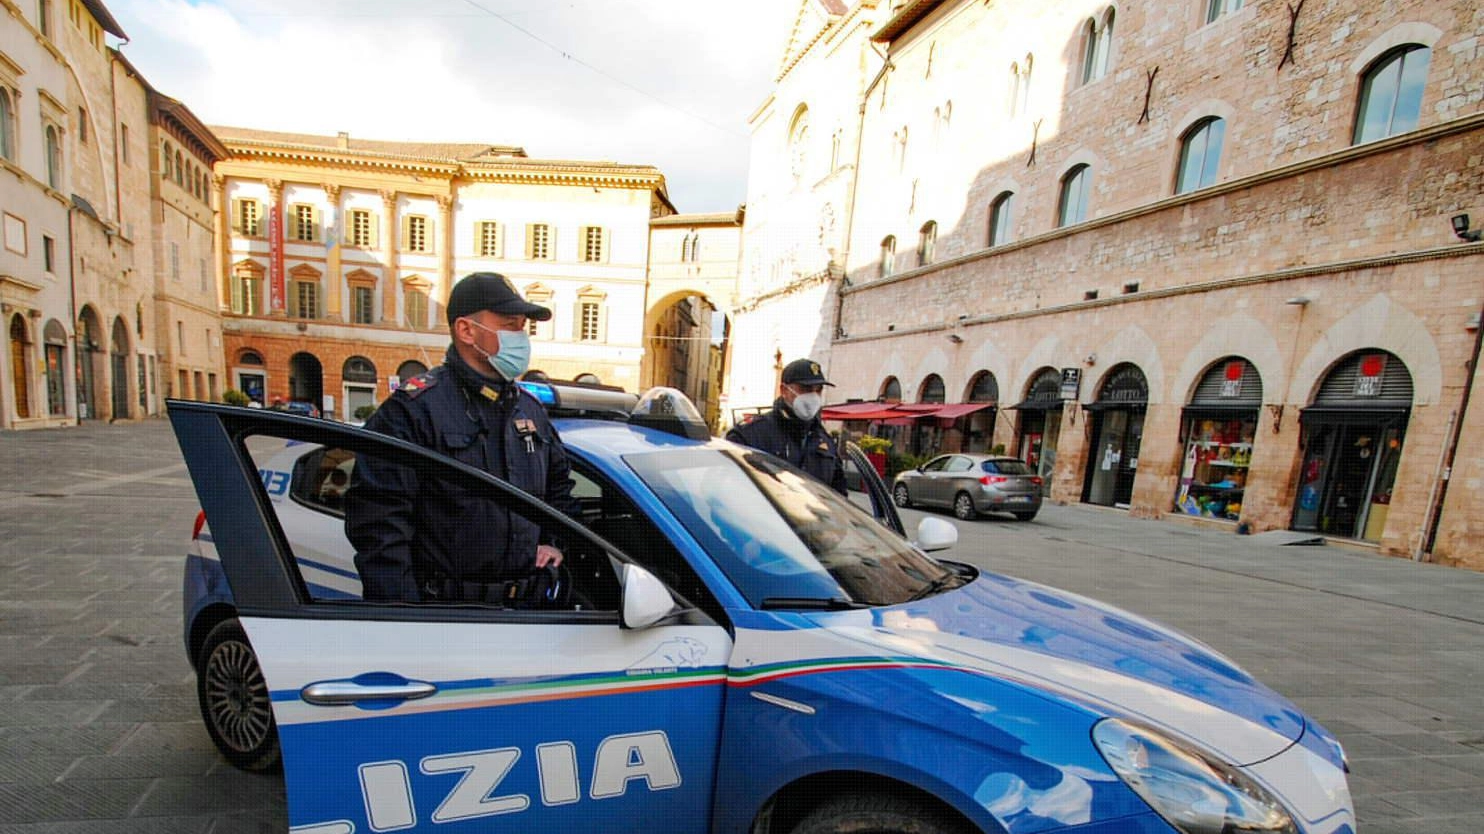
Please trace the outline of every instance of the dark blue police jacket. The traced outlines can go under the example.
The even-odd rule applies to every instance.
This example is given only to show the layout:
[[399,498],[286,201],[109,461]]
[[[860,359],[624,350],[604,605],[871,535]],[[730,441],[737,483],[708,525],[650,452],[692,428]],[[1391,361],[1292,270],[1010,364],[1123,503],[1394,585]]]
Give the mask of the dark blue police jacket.
[[[445,481],[421,482],[412,469],[369,457],[358,461],[346,497],[346,532],[356,551],[355,561],[367,600],[416,602],[424,597],[423,588],[440,582],[495,583],[522,578],[532,570],[538,543],[557,544],[531,520],[508,511],[488,496]],[[415,443],[492,474],[574,517],[579,515],[566,451],[540,403],[513,383],[497,382],[476,372],[450,347],[443,365],[410,380],[383,402],[367,422],[366,428]]]
[[789,462],[842,494],[848,494],[843,467],[836,445],[817,417],[807,421],[798,418],[792,413],[790,405],[780,397],[769,412],[751,417],[731,429],[726,435],[726,439],[768,452]]

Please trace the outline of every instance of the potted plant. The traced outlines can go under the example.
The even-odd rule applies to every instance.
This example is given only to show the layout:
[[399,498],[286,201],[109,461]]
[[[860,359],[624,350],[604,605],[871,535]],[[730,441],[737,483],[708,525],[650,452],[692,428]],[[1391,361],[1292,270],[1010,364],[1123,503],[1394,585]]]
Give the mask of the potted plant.
[[891,441],[885,438],[870,436],[864,436],[856,443],[867,456],[881,477],[886,477],[887,453],[891,446]]

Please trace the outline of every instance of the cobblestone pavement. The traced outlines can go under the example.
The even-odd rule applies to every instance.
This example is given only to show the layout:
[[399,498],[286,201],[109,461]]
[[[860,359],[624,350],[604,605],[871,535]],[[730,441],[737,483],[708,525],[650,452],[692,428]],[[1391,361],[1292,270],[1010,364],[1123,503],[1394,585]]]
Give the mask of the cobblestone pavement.
[[[183,549],[197,507],[167,423],[152,421],[0,435],[0,737],[0,834],[269,832],[287,828],[282,778],[238,773],[216,755],[196,713],[193,679],[180,644],[179,584]],[[946,556],[1104,599],[1182,629],[1227,654],[1327,725],[1348,747],[1361,834],[1476,834],[1484,829],[1484,575],[1391,559],[1340,547],[1282,547],[1266,540],[1084,507],[1049,506],[1030,524],[994,519],[958,523],[961,543]]]

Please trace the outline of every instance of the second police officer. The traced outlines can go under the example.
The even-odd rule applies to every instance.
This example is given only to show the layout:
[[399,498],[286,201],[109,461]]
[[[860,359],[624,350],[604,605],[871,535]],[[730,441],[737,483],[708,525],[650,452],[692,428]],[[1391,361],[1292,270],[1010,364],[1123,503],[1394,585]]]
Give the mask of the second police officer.
[[819,416],[823,402],[823,386],[833,386],[823,375],[819,364],[807,358],[791,361],[782,371],[779,393],[771,411],[750,417],[730,430],[725,439],[762,450],[788,461],[843,495],[848,494],[845,474],[835,441],[824,428]]
[[[365,427],[420,445],[487,472],[573,516],[578,513],[567,454],[542,405],[514,382],[530,363],[527,320],[546,321],[552,310],[525,301],[505,275],[473,272],[452,287],[446,312],[452,340],[442,365],[409,380],[377,408]],[[556,598],[563,556],[556,532],[546,530],[487,495],[445,482],[421,482],[413,469],[368,457],[358,461],[346,499],[346,526],[367,601],[489,602],[514,607],[538,605]]]

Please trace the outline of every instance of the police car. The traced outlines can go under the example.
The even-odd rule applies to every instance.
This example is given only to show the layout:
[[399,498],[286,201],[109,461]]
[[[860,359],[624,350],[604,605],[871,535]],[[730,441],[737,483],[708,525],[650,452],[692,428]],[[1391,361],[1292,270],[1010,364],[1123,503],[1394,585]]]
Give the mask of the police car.
[[[957,542],[951,523],[928,517],[908,543],[884,485],[861,459],[874,516],[776,458],[706,436],[689,403],[672,391],[631,396],[557,386],[529,386],[546,403],[572,459],[582,517],[568,518],[498,479],[410,444],[346,425],[256,410],[172,400],[168,410],[203,508],[185,570],[185,641],[199,678],[203,717],[224,755],[242,767],[283,764],[292,831],[317,834],[419,830],[822,832],[1100,832],[1353,834],[1355,824],[1341,745],[1318,724],[1213,650],[1155,623],[1085,598],[926,555]],[[331,479],[369,455],[492,497],[562,536],[573,588],[564,608],[531,610],[483,604],[392,604],[361,601]]]

